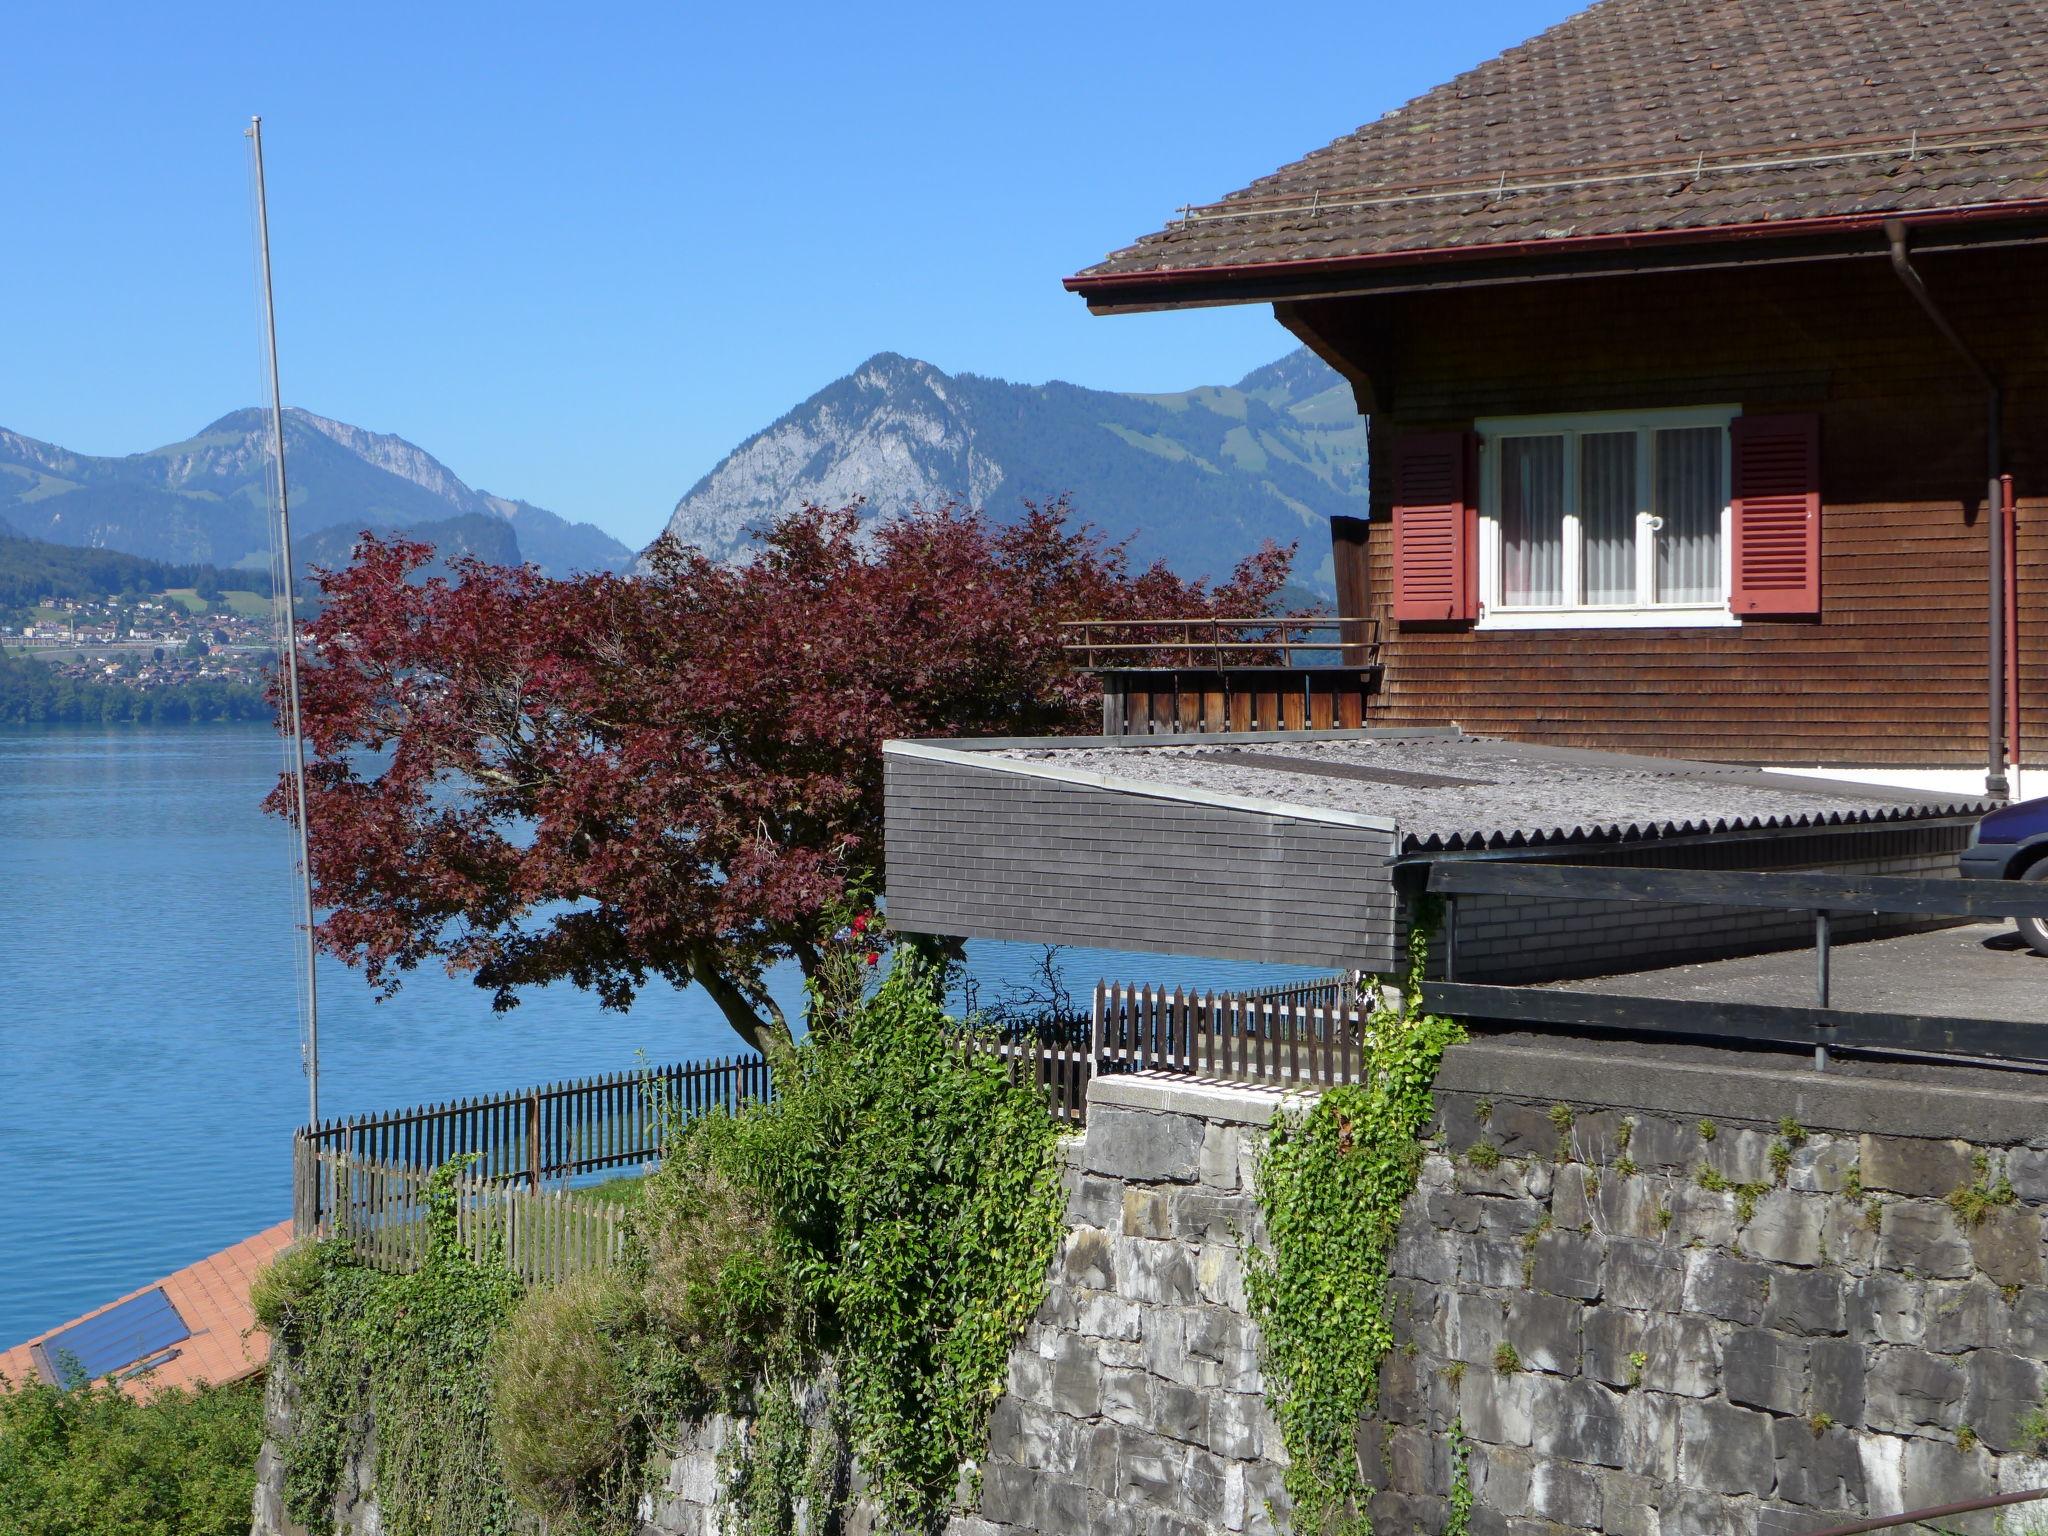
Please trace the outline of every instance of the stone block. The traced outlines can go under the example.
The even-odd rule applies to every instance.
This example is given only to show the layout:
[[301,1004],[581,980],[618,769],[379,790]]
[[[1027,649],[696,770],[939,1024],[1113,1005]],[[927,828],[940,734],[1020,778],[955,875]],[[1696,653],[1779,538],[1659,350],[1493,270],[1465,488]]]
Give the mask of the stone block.
[[1781,1332],[1810,1336],[1841,1335],[1846,1325],[1844,1281],[1840,1273],[1831,1269],[1785,1270],[1772,1275],[1762,1325]]
[[1254,1209],[1251,1197],[1240,1194],[1222,1194],[1199,1189],[1174,1191],[1170,1201],[1170,1234],[1181,1241],[1237,1247],[1242,1243]]
[[1835,1424],[1859,1428],[1864,1422],[1867,1351],[1863,1340],[1851,1337],[1813,1340],[1808,1349],[1809,1403],[1812,1414],[1826,1414]]
[[1864,1134],[1860,1140],[1859,1175],[1864,1189],[1890,1192],[1911,1197],[1943,1197],[1973,1180],[1973,1151],[1966,1142]]
[[1421,1223],[1409,1222],[1402,1227],[1390,1257],[1390,1275],[1420,1280],[1437,1285],[1451,1282],[1457,1275],[1458,1249],[1434,1230]]
[[1611,1238],[1660,1239],[1665,1231],[1660,1212],[1666,1205],[1665,1197],[1678,1183],[1665,1177],[1640,1174],[1625,1177],[1609,1168],[1600,1174],[1598,1190],[1592,1197],[1595,1226]]
[[1591,1222],[1591,1207],[1587,1193],[1587,1170],[1581,1165],[1572,1164],[1556,1167],[1551,1200],[1551,1216],[1555,1227],[1571,1231],[1580,1231],[1589,1227]]
[[1197,1290],[1202,1301],[1241,1312],[1247,1307],[1243,1258],[1240,1250],[1226,1243],[1209,1243],[1197,1249],[1194,1271]]
[[1603,1478],[1603,1536],[1664,1536],[1658,1508],[1662,1490],[1647,1478],[1615,1473]]
[[1119,1181],[1070,1169],[1067,1176],[1068,1196],[1066,1219],[1071,1227],[1088,1227],[1106,1230],[1117,1227],[1121,1220],[1123,1184]]
[[1119,1430],[1118,1455],[1118,1498],[1147,1507],[1171,1510],[1178,1505],[1186,1464],[1186,1449],[1139,1429],[1125,1428]]
[[1000,1524],[1030,1526],[1035,1520],[1033,1501],[1039,1474],[1024,1467],[997,1462],[983,1467],[979,1513],[986,1519]]
[[1526,1368],[1564,1375],[1577,1375],[1583,1350],[1581,1323],[1585,1307],[1567,1298],[1526,1292],[1511,1296],[1507,1307],[1506,1334]]
[[1735,1242],[1739,1226],[1733,1198],[1725,1193],[1709,1191],[1690,1183],[1675,1183],[1665,1200],[1673,1214],[1672,1226],[1662,1236],[1667,1243],[1725,1249]]
[[1538,1157],[1555,1160],[1561,1139],[1559,1130],[1550,1118],[1551,1106],[1511,1101],[1497,1101],[1485,1129],[1487,1136],[1505,1155],[1513,1157]]
[[1970,1275],[1974,1261],[1970,1247],[1953,1211],[1943,1203],[1929,1200],[1900,1200],[1883,1206],[1876,1261],[1886,1270],[1939,1279],[1958,1279]]
[[1978,1223],[1965,1229],[1972,1257],[1978,1269],[1996,1286],[2038,1285],[2042,1277],[2042,1219],[2039,1211],[2025,1206],[2010,1205],[1988,1209]]
[[1729,1402],[1788,1415],[1806,1413],[1808,1349],[1806,1341],[1760,1328],[1737,1328],[1730,1334],[1723,1352],[1723,1374]]
[[1082,1531],[1089,1527],[1093,1503],[1087,1488],[1061,1478],[1041,1476],[1034,1489],[1033,1518],[1040,1531]]
[[1152,1388],[1152,1429],[1163,1437],[1193,1445],[1207,1445],[1210,1392],[1161,1381]]
[[1786,1174],[1785,1185],[1794,1191],[1835,1195],[1847,1186],[1850,1171],[1857,1168],[1861,1148],[1854,1138],[1815,1137],[1795,1150]]
[[1127,1185],[1124,1190],[1119,1231],[1126,1237],[1138,1237],[1164,1240],[1174,1236],[1169,1215],[1168,1193],[1165,1188],[1143,1185]]
[[2030,1287],[2023,1290],[2007,1307],[2001,1317],[2001,1346],[2032,1358],[2048,1360],[2048,1290]]
[[1684,1400],[1665,1393],[1637,1389],[1622,1395],[1620,1406],[1623,1434],[1623,1466],[1634,1475],[1667,1483],[1677,1476],[1681,1418]]
[[1529,1257],[1521,1241],[1473,1233],[1457,1235],[1457,1280],[1464,1286],[1495,1290],[1518,1290],[1522,1287],[1524,1267]]
[[1110,1290],[1116,1287],[1114,1242],[1108,1232],[1090,1227],[1079,1227],[1069,1231],[1066,1237],[1061,1272],[1068,1284],[1100,1290]]
[[[1775,1475],[1775,1457],[1768,1414],[1721,1403],[1688,1401],[1680,1408],[1679,1476],[1690,1488],[1723,1494],[1752,1493],[1772,1486]],[[1690,1533],[1694,1528],[1690,1524],[1680,1527]]]
[[1468,1453],[1468,1474],[1475,1497],[1475,1504],[1502,1516],[1528,1514],[1531,1509],[1530,1498],[1536,1460],[1532,1453],[1526,1450],[1474,1442]]
[[1921,1508],[1988,1497],[1997,1490],[1997,1471],[1994,1459],[1980,1447],[1966,1452],[1949,1442],[1924,1439],[1907,1440],[1902,1449],[1902,1493],[1906,1508]]
[[1217,1455],[1233,1459],[1253,1459],[1258,1455],[1260,1439],[1259,1398],[1252,1394],[1217,1392],[1210,1398],[1208,1418],[1208,1448]]
[[1109,1292],[1087,1294],[1075,1307],[1074,1330],[1083,1337],[1129,1341],[1138,1340],[1141,1330],[1141,1311],[1138,1304]]
[[1602,1292],[1602,1263],[1604,1246],[1596,1237],[1574,1232],[1552,1230],[1535,1239],[1532,1255],[1534,1261],[1531,1277],[1535,1289],[1548,1294],[1588,1301],[1599,1299]]
[[1806,1267],[1822,1262],[1822,1232],[1827,1202],[1823,1197],[1779,1189],[1771,1191],[1758,1200],[1753,1217],[1741,1235],[1744,1250],[1767,1262]]
[[1770,1149],[1775,1137],[1767,1132],[1724,1126],[1720,1128],[1715,1141],[1703,1145],[1700,1163],[1718,1170],[1730,1185],[1769,1184],[1775,1180],[1775,1171],[1771,1164]]
[[1766,1266],[1709,1250],[1691,1251],[1685,1257],[1683,1304],[1688,1311],[1752,1327],[1760,1322],[1767,1299],[1770,1272]]
[[1609,1305],[1627,1308],[1674,1312],[1683,1304],[1685,1281],[1685,1262],[1683,1254],[1648,1242],[1617,1240],[1606,1245],[1603,1261],[1603,1293]]
[[1114,1423],[1140,1429],[1150,1428],[1153,1422],[1152,1389],[1157,1379],[1142,1369],[1105,1368],[1100,1375],[1100,1414]]
[[1476,1442],[1494,1446],[1530,1447],[1534,1435],[1531,1381],[1555,1379],[1532,1377],[1529,1373],[1517,1372],[1503,1376],[1495,1373],[1490,1366],[1467,1368],[1459,1384],[1459,1409],[1468,1435]]
[[1642,1167],[1688,1174],[1700,1157],[1703,1144],[1694,1125],[1655,1115],[1642,1115],[1637,1117],[1627,1153]]
[[2007,1155],[2004,1172],[2020,1201],[2032,1204],[2048,1203],[2048,1150],[2021,1148],[2012,1151]]
[[1948,1359],[1902,1345],[1884,1349],[1866,1372],[1864,1421],[1868,1428],[1902,1434],[1919,1434],[1930,1428],[1951,1432],[1961,1423],[1961,1403],[1967,1382],[1962,1367]]
[[1600,1476],[1589,1469],[1552,1460],[1537,1463],[1532,1476],[1530,1490],[1531,1512],[1564,1526],[1586,1530],[1602,1530],[1604,1519]]
[[1221,1190],[1232,1191],[1240,1188],[1240,1151],[1242,1128],[1213,1122],[1205,1125],[1197,1163],[1197,1177],[1202,1184]]
[[2007,1319],[2011,1310],[1994,1284],[1982,1279],[1963,1282],[1930,1282],[1924,1289],[1925,1314],[1921,1345],[1933,1353],[1952,1354],[2003,1344],[2009,1333]]
[[1083,1427],[1079,1445],[1079,1474],[1091,1492],[1112,1497],[1118,1489],[1118,1449],[1120,1436],[1117,1425],[1106,1422],[1097,1422]]
[[2036,1450],[2034,1438],[2021,1432],[2021,1424],[2039,1410],[2048,1392],[2048,1367],[2038,1361],[1984,1348],[1964,1357],[1966,1384],[1962,1415],[1986,1446],[1999,1453]]
[[[1688,1487],[1670,1490],[1661,1509],[1662,1527],[1668,1536],[1759,1536],[1756,1501]],[[1769,1477],[1770,1469],[1766,1466],[1764,1476]]]
[[1458,1292],[1449,1299],[1446,1314],[1446,1346],[1451,1358],[1491,1371],[1497,1347],[1505,1338],[1505,1310],[1501,1302],[1489,1296],[1471,1292]]
[[1146,1111],[1098,1104],[1091,1109],[1081,1152],[1083,1170],[1114,1179],[1146,1183],[1190,1183],[1196,1181],[1207,1123],[1188,1115]]
[[1625,1438],[1621,1397],[1610,1388],[1584,1378],[1563,1378],[1539,1375],[1530,1377],[1533,1424],[1532,1449],[1543,1456],[1578,1464],[1620,1468],[1626,1463]]
[[1876,1230],[1871,1226],[1862,1204],[1837,1197],[1828,1204],[1822,1230],[1822,1239],[1831,1263],[1850,1273],[1859,1274],[1867,1272],[1875,1261],[1878,1240]]
[[1126,1237],[1113,1244],[1117,1293],[1131,1300],[1158,1305],[1186,1305],[1199,1298],[1194,1265],[1185,1247],[1177,1243]]
[[1099,1411],[1103,1371],[1099,1355],[1091,1342],[1072,1335],[1053,1335],[1046,1351],[1050,1372],[1046,1402],[1053,1408],[1076,1417],[1092,1417]]
[[1817,1433],[1804,1419],[1788,1418],[1775,1421],[1772,1428],[1776,1473],[1775,1497],[1790,1503],[1818,1510],[1861,1511],[1865,1506],[1865,1481],[1861,1454],[1855,1435],[1845,1427],[1828,1427]]

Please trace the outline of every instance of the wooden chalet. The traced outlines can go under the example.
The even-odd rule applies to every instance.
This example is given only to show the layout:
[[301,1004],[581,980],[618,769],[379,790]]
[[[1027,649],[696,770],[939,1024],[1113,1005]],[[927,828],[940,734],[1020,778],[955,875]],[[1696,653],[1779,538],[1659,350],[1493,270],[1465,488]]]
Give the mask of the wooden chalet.
[[[1606,0],[1223,200],[1186,209],[1164,228],[1066,281],[1098,313],[1269,302],[1280,322],[1348,378],[1370,423],[1370,516],[1336,528],[1340,603],[1365,725],[1398,731],[1446,725],[1531,743],[1835,771],[2004,794],[2010,765],[2048,758],[2048,388],[2048,11],[1991,0]],[[1168,711],[1175,729],[1248,723],[1206,704]],[[1162,729],[1143,700],[1114,729]],[[1147,691],[1127,677],[1111,689],[1120,701]]]

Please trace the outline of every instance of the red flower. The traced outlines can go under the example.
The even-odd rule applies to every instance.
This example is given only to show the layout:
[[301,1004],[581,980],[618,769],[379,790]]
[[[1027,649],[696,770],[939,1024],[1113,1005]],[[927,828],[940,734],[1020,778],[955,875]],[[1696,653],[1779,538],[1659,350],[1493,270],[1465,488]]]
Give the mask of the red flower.
[[871,967],[877,965],[879,957],[877,953],[870,952],[866,956],[866,964]]
[[864,933],[868,926],[869,919],[867,913],[861,913],[854,916],[850,925],[852,930],[856,934]]

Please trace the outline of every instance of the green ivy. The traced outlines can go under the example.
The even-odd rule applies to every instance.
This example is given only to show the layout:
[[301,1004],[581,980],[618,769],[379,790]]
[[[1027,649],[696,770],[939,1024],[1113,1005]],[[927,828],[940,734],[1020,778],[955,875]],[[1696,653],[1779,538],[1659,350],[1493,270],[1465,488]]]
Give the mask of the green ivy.
[[1283,1477],[1298,1533],[1371,1532],[1363,1504],[1369,1493],[1354,1450],[1358,1425],[1376,1404],[1379,1367],[1394,1338],[1386,1287],[1391,1249],[1420,1165],[1423,1140],[1434,1114],[1432,1087],[1444,1050],[1464,1035],[1457,1023],[1421,1011],[1420,985],[1430,937],[1427,925],[1418,922],[1409,937],[1410,976],[1401,1006],[1376,1009],[1366,1028],[1362,1082],[1325,1091],[1308,1109],[1276,1112],[1257,1174],[1256,1193],[1271,1249],[1250,1251],[1246,1293],[1266,1345],[1273,1409],[1291,1460]]
[[330,1530],[338,1502],[354,1495],[347,1481],[350,1459],[361,1447],[366,1414],[376,1428],[375,1488],[385,1532],[392,1536],[511,1536],[516,1512],[491,1448],[486,1353],[520,1296],[523,1287],[507,1268],[471,1259],[455,1237],[454,1192],[459,1161],[438,1170],[427,1185],[428,1239],[423,1263],[411,1273],[385,1273],[362,1264],[345,1241],[303,1249],[268,1274],[255,1295],[257,1314],[290,1365],[295,1390],[290,1433],[282,1440],[285,1508],[293,1520],[312,1532]]

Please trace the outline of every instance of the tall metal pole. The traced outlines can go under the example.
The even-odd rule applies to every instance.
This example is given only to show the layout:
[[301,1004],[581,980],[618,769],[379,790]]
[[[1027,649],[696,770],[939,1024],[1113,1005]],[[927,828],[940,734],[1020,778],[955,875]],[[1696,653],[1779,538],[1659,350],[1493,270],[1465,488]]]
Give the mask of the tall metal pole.
[[252,141],[264,320],[270,386],[285,621],[284,659],[286,675],[285,699],[291,756],[303,935],[306,947],[308,1024],[306,1069],[308,1080],[308,1126],[319,1122],[319,1052],[316,963],[317,959],[310,866],[304,744],[301,726],[299,676],[297,660],[298,630],[284,450],[284,426],[278,365],[260,116],[253,116],[247,134]]

